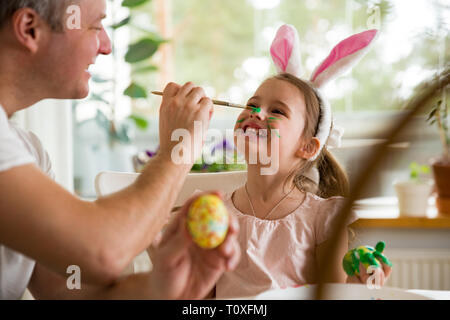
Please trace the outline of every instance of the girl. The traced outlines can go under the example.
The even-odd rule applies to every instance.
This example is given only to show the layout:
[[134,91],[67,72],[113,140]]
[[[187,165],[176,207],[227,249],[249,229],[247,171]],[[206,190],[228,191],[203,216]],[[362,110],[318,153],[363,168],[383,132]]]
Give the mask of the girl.
[[[228,210],[238,218],[240,226],[239,242],[241,247],[242,257],[235,271],[226,273],[221,277],[216,286],[216,298],[252,296],[266,290],[316,283],[327,262],[336,266],[333,276],[326,282],[365,282],[368,276],[364,267],[360,268],[360,277],[348,278],[342,268],[342,258],[348,250],[348,238],[344,232],[339,244],[340,260],[331,262],[324,255],[334,220],[349,191],[348,177],[326,146],[338,141],[341,133],[333,127],[329,106],[321,94],[318,83],[324,84],[337,74],[336,69],[343,68],[342,62],[348,67],[348,62],[354,58],[354,53],[366,48],[375,37],[363,32],[357,39],[345,40],[339,44],[331,54],[333,61],[327,58],[314,74],[310,82],[300,79],[297,34],[295,29],[285,25],[280,29],[270,51],[278,69],[281,73],[263,82],[248,103],[249,108],[240,114],[234,132],[244,132],[245,142],[240,152],[244,154],[248,165],[247,183],[224,198]],[[279,169],[274,175],[261,175],[262,163],[248,163],[251,153],[262,153],[262,146],[267,145],[268,151],[274,139],[278,139],[279,151],[278,157]],[[384,264],[380,274],[382,281],[391,271]],[[262,134],[265,128],[271,132],[278,130],[276,134]],[[348,44],[359,50],[348,50]],[[354,215],[347,223],[355,221]]]

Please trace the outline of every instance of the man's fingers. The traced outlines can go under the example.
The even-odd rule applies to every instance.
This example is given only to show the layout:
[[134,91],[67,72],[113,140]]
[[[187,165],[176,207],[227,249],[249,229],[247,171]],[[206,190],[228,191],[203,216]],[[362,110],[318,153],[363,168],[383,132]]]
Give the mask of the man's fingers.
[[199,104],[200,105],[199,112],[208,116],[210,120],[213,114],[214,110],[214,109],[212,100],[208,97],[205,96],[200,99]]
[[163,96],[166,97],[172,97],[176,96],[178,92],[181,87],[181,86],[175,83],[171,82],[172,83],[167,84],[163,92]]
[[389,278],[390,275],[392,271],[392,268],[386,264],[382,263],[382,266],[386,279]]
[[185,217],[180,214],[174,219],[173,224],[176,227],[172,227],[170,234],[166,234],[164,238],[161,242],[159,249],[163,250],[164,262],[166,265],[171,266],[178,263],[176,262],[188,253],[187,247],[192,243],[186,235],[185,228]]
[[230,218],[229,223],[229,230],[228,232],[232,234],[238,234],[239,232],[239,224],[237,218],[232,214],[230,214],[229,217]]
[[241,256],[241,251],[238,241],[234,242],[234,249],[232,253],[231,257],[228,261],[226,267],[228,271],[230,271],[234,270],[237,266],[240,260]]
[[188,97],[187,96],[195,86],[192,82],[188,82],[182,86],[176,95],[182,98]]
[[370,274],[368,274],[366,269],[362,263],[360,263],[359,268],[359,273],[360,273],[359,277],[362,283],[367,283],[368,277],[369,279]]
[[188,93],[187,97],[191,103],[196,105],[199,104],[202,99],[206,98],[206,95],[204,91],[201,87],[195,87]]
[[353,283],[360,284],[362,283],[359,277],[354,275],[352,276],[348,276],[347,281],[347,283]]
[[237,220],[237,218],[230,214],[229,226],[225,240],[217,249],[220,254],[227,259],[231,258],[234,256],[236,249],[236,245],[239,250],[238,238],[239,228],[239,226]]
[[159,242],[159,246],[164,246],[170,239],[173,235],[177,233],[179,228],[180,222],[180,215],[177,215],[167,227],[164,231],[163,234],[162,238]]

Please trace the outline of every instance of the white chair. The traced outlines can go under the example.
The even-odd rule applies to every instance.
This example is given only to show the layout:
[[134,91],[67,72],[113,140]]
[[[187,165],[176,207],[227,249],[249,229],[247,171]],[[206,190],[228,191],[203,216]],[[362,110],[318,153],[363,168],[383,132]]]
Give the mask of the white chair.
[[[224,193],[231,192],[244,184],[246,180],[246,171],[235,171],[231,172],[209,173],[191,173],[187,175],[185,182],[179,194],[174,206],[177,207],[183,205],[186,200],[191,197],[196,190],[206,191],[211,190],[218,190]],[[103,197],[124,189],[133,183],[139,175],[138,173],[106,172],[101,172],[96,176],[95,183],[95,188],[97,197]],[[151,269],[151,262],[146,251],[144,251],[134,259],[132,264],[123,272],[127,274],[150,271]]]

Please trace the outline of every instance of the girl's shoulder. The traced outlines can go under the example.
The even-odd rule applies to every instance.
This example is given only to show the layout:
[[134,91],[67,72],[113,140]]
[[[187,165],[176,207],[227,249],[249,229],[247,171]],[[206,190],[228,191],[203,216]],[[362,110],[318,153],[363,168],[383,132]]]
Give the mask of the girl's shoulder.
[[308,192],[307,191],[307,195],[314,201],[318,203],[332,203],[341,202],[345,201],[346,198],[341,196],[334,196],[327,198],[323,198],[315,194]]
[[327,198],[323,198],[315,194],[307,192],[305,200],[306,204],[304,207],[317,213],[329,212],[330,210],[334,211],[338,211],[344,205],[346,198],[339,196],[335,196]]

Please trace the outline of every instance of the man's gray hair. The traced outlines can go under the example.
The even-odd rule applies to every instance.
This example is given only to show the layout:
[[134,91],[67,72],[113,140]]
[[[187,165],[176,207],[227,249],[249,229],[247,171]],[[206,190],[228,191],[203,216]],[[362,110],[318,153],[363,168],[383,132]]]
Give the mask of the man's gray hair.
[[17,10],[27,7],[36,11],[41,17],[44,20],[48,23],[52,30],[57,31],[64,31],[64,19],[66,8],[72,2],[78,2],[73,0],[0,0],[0,28],[4,26]]

